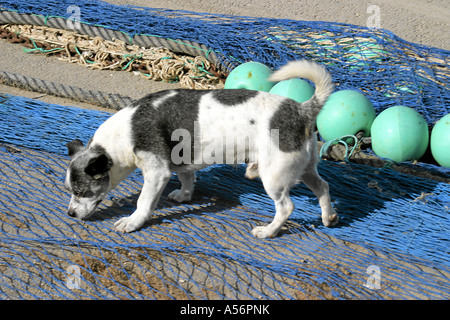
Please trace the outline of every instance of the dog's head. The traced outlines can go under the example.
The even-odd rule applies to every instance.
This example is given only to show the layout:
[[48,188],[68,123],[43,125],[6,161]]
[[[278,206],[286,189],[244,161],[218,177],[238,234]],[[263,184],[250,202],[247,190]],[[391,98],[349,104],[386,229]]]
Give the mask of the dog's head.
[[68,215],[72,217],[77,217],[82,219],[86,219],[92,214],[111,188],[110,177],[110,170],[113,165],[111,158],[101,146],[92,146],[84,147],[80,140],[76,139],[71,142],[67,143],[68,154],[71,159],[67,172],[65,182],[66,189],[72,193],[72,195],[68,210]]

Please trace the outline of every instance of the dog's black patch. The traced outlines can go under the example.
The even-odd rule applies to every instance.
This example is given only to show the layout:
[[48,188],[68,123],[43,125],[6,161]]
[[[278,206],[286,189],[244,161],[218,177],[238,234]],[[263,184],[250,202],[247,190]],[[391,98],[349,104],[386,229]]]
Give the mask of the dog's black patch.
[[222,90],[213,90],[213,97],[219,102],[224,105],[229,106],[233,106],[238,105],[245,102],[254,97],[260,93],[258,91],[242,89],[226,89]]
[[284,152],[299,151],[301,148],[305,140],[311,125],[310,118],[306,115],[302,115],[300,104],[290,99],[285,99],[274,114],[270,122],[270,129],[277,129],[279,133],[279,149]]
[[105,153],[100,153],[99,155],[90,159],[88,164],[86,168],[85,167],[85,172],[92,177],[96,175],[103,174],[110,170],[113,165],[113,163],[110,157]]
[[68,154],[71,158],[77,153],[84,149],[84,146],[81,140],[77,139],[74,139],[74,140],[66,144],[66,145],[68,149]]
[[[177,89],[151,94],[141,99],[135,104],[138,108],[132,117],[133,139],[135,152],[140,150],[147,151],[160,155],[169,160],[171,159],[171,151],[180,141],[171,141],[172,133],[177,129],[185,129],[190,133],[192,149],[194,142],[194,123],[198,118],[198,110],[201,97],[212,91],[201,90]],[[153,102],[164,97],[168,97],[158,104],[157,108],[153,107]],[[192,151],[192,157],[194,156]]]
[[80,170],[79,168],[73,167],[70,173],[70,177],[72,190],[71,190],[74,195],[81,198],[90,198],[94,196],[94,193],[91,188],[92,179],[88,178],[89,176],[83,171],[85,170]]

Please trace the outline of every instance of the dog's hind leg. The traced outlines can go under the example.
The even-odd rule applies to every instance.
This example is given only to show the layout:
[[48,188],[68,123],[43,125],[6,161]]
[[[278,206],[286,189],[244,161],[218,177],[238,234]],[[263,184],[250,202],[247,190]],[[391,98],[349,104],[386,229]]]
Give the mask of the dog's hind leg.
[[325,227],[331,227],[337,224],[339,218],[332,206],[329,191],[329,186],[327,182],[320,177],[317,171],[317,159],[313,157],[303,173],[301,177],[302,181],[311,189],[316,196],[318,200],[321,207],[322,213],[322,221]]
[[155,159],[151,159],[156,161],[150,161],[140,169],[143,171],[144,183],[142,190],[137,202],[137,208],[135,212],[128,217],[124,217],[114,224],[116,231],[125,232],[132,232],[142,227],[146,221],[150,218],[154,211],[159,200],[161,194],[171,177],[171,172],[169,169],[167,164]]
[[294,209],[294,206],[290,198],[289,193],[290,189],[295,183],[296,178],[298,178],[299,168],[294,164],[296,163],[280,163],[270,166],[265,166],[264,163],[259,163],[259,173],[265,189],[267,193],[274,202],[276,211],[275,216],[272,222],[266,226],[255,227],[252,231],[253,235],[259,238],[275,237],[288,219]]
[[185,201],[189,201],[191,200],[194,189],[195,177],[195,172],[193,171],[191,172],[182,172],[178,173],[178,178],[181,184],[181,189],[178,189],[173,191],[169,194],[167,198],[170,200],[174,200],[180,203]]
[[278,233],[289,217],[293,211],[294,207],[289,195],[289,188],[284,187],[278,188],[280,187],[271,186],[265,187],[266,191],[270,197],[274,200],[275,204],[276,211],[275,216],[272,222],[266,226],[262,226],[256,227],[252,230],[252,234],[258,238],[262,238],[275,237]]

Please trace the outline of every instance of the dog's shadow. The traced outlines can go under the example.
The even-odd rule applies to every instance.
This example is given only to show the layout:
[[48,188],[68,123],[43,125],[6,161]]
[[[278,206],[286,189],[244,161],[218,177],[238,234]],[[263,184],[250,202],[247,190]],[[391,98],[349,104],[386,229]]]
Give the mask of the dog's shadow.
[[[210,185],[201,183],[196,185],[196,189],[192,197],[191,201],[180,204],[180,203],[174,200],[168,200],[168,195],[173,191],[182,187],[175,174],[168,183],[163,192],[157,205],[155,214],[152,217],[144,226],[145,227],[157,224],[165,220],[173,220],[182,219],[187,215],[197,214],[198,215],[218,212],[223,211],[226,207],[232,208],[240,205],[238,197],[228,197],[224,198],[217,196],[217,192],[211,192]],[[141,191],[136,191],[127,196],[112,194],[99,207],[86,221],[99,221],[114,220],[131,215],[136,210],[137,202]],[[120,194],[124,194],[123,190]]]
[[[363,219],[368,215],[385,206],[386,202],[412,194],[431,193],[437,183],[429,180],[427,184],[414,183],[410,180],[419,179],[412,176],[404,177],[389,169],[379,169],[364,165],[346,164],[324,161],[319,164],[318,172],[330,184],[330,192],[334,207],[340,218],[340,222],[333,228],[340,228],[350,226],[354,221]],[[184,215],[216,213],[227,208],[231,209],[240,206],[273,218],[274,212],[274,204],[265,191],[260,179],[250,180],[244,177],[245,171],[245,166],[238,166],[214,165],[198,172],[196,186],[192,200],[186,205],[192,205],[193,209],[189,210],[170,210],[181,205],[175,201],[167,200],[168,193],[180,188],[180,184],[175,176],[170,180],[161,197],[156,210],[160,212],[167,211],[172,213],[161,215],[157,213],[149,220],[145,226],[157,224],[164,220],[169,220],[183,219]],[[313,210],[318,214],[294,214],[289,221],[302,225],[322,227],[319,205],[315,195],[302,183],[295,186],[291,191],[291,197],[296,208],[303,210]],[[134,212],[140,191],[135,192],[117,201],[108,201],[98,209],[88,220],[97,221],[112,219],[130,215]]]

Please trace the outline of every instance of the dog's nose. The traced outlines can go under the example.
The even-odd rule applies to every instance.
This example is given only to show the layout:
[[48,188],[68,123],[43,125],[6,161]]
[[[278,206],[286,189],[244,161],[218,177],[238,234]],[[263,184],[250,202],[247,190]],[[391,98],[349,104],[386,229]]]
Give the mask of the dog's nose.
[[71,209],[68,210],[68,215],[71,217],[76,217],[76,213],[75,210]]

